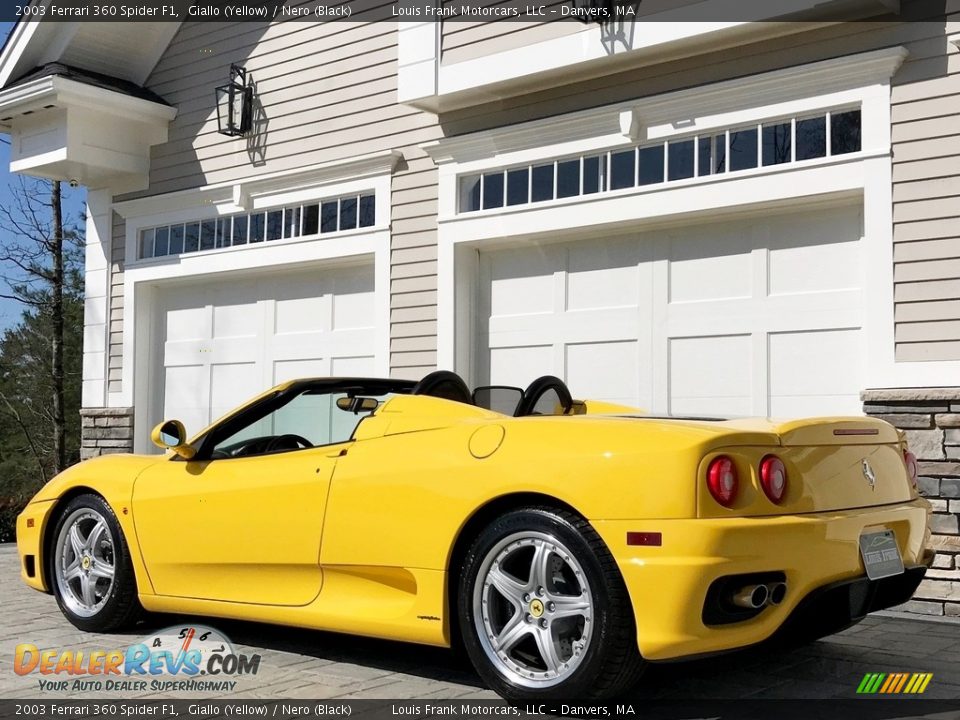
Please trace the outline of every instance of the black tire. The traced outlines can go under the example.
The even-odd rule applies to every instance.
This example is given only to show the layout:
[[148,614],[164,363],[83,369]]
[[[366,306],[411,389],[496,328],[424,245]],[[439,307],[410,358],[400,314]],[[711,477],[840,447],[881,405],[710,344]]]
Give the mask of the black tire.
[[[74,497],[59,511],[48,545],[47,575],[51,589],[64,616],[76,627],[84,631],[97,632],[115,631],[133,626],[144,613],[139,601],[136,582],[128,545],[114,513],[108,504],[99,495],[85,494]],[[103,589],[99,595],[96,610],[89,614],[79,613],[73,608],[80,602],[74,585],[61,579],[58,568],[58,550],[60,534],[70,530],[64,527],[79,513],[87,515],[84,521],[95,522],[95,515],[103,519],[110,544],[110,557],[113,562],[113,578],[108,589]]]
[[[528,507],[511,511],[489,524],[473,542],[464,559],[458,579],[458,616],[465,649],[479,675],[498,694],[510,700],[527,701],[572,698],[610,699],[621,696],[636,683],[645,665],[638,651],[633,611],[624,582],[614,560],[598,534],[584,519],[570,512],[550,507]],[[570,645],[561,644],[556,657],[573,665],[572,669],[561,669],[551,678],[543,650],[538,650],[547,677],[535,682],[522,676],[522,660],[515,661],[516,667],[507,666],[522,652],[536,661],[521,645],[532,641],[524,634],[512,649],[505,643],[498,648],[493,648],[494,634],[499,630],[493,626],[488,602],[508,603],[509,616],[500,630],[513,623],[520,625],[520,617],[514,617],[520,606],[490,595],[489,571],[507,568],[511,553],[524,553],[524,533],[529,533],[530,543],[557,544],[546,555],[552,583],[570,576],[581,585],[571,597],[584,594],[584,586],[588,586],[592,605],[579,621],[580,638],[573,641],[572,648],[583,642],[585,621],[591,623],[582,656],[574,659]],[[550,603],[535,605],[537,597],[532,597],[529,610],[523,610],[527,624],[538,610],[541,623],[547,618],[552,632],[557,632],[549,615]],[[532,546],[528,584],[534,583],[534,567],[537,550]],[[542,632],[534,627],[524,629],[533,639]],[[495,657],[505,649],[511,657],[502,661]],[[544,592],[544,601],[551,597],[549,589]],[[479,636],[486,632],[490,639]]]

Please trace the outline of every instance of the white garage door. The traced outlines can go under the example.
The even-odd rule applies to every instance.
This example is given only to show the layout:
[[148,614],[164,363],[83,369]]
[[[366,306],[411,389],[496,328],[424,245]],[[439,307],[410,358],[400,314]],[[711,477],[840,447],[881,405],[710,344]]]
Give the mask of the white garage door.
[[156,404],[164,417],[181,419],[191,434],[254,395],[278,383],[298,377],[327,376],[370,376],[375,370],[374,274],[371,265],[291,274],[267,274],[255,279],[244,279],[175,287],[165,290],[159,298],[162,382]]
[[862,219],[859,208],[844,207],[694,226],[613,239],[593,239],[482,253],[478,379],[522,386],[541,374],[553,373],[565,379],[575,395],[638,405],[656,412],[788,416],[831,413],[859,413],[863,354],[861,330],[863,307]]

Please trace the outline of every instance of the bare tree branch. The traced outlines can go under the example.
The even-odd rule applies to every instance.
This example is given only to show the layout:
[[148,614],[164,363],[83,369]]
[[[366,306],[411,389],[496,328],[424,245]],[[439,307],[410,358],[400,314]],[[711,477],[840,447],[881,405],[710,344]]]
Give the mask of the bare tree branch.
[[17,424],[20,428],[29,447],[36,461],[42,479],[45,484],[47,476],[43,463],[42,456],[34,442],[32,435],[29,431],[24,423],[20,414],[12,404],[5,394],[0,391],[0,397],[7,409],[7,413]]

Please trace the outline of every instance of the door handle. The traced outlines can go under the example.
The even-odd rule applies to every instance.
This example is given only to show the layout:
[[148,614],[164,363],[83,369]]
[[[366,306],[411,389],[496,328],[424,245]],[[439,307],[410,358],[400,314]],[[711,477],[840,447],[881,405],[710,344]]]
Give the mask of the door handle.
[[340,450],[327,454],[327,457],[331,458],[335,458],[345,456],[347,453],[347,448],[341,448]]

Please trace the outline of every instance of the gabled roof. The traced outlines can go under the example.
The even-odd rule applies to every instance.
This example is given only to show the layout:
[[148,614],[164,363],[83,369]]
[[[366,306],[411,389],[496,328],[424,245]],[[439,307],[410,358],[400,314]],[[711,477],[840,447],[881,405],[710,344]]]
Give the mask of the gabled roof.
[[[180,27],[181,22],[48,22],[31,18],[18,21],[11,31],[0,53],[0,90],[21,81],[27,76],[51,64],[61,64],[80,72],[87,72],[102,79],[108,77],[131,83],[142,90],[150,74]],[[49,6],[54,0],[31,0],[32,6]]]
[[129,81],[103,74],[84,70],[57,62],[52,62],[34,69],[7,85],[4,89],[11,89],[44,77],[60,77],[91,86],[109,90],[133,97],[161,104],[169,105],[164,99],[155,93]]

